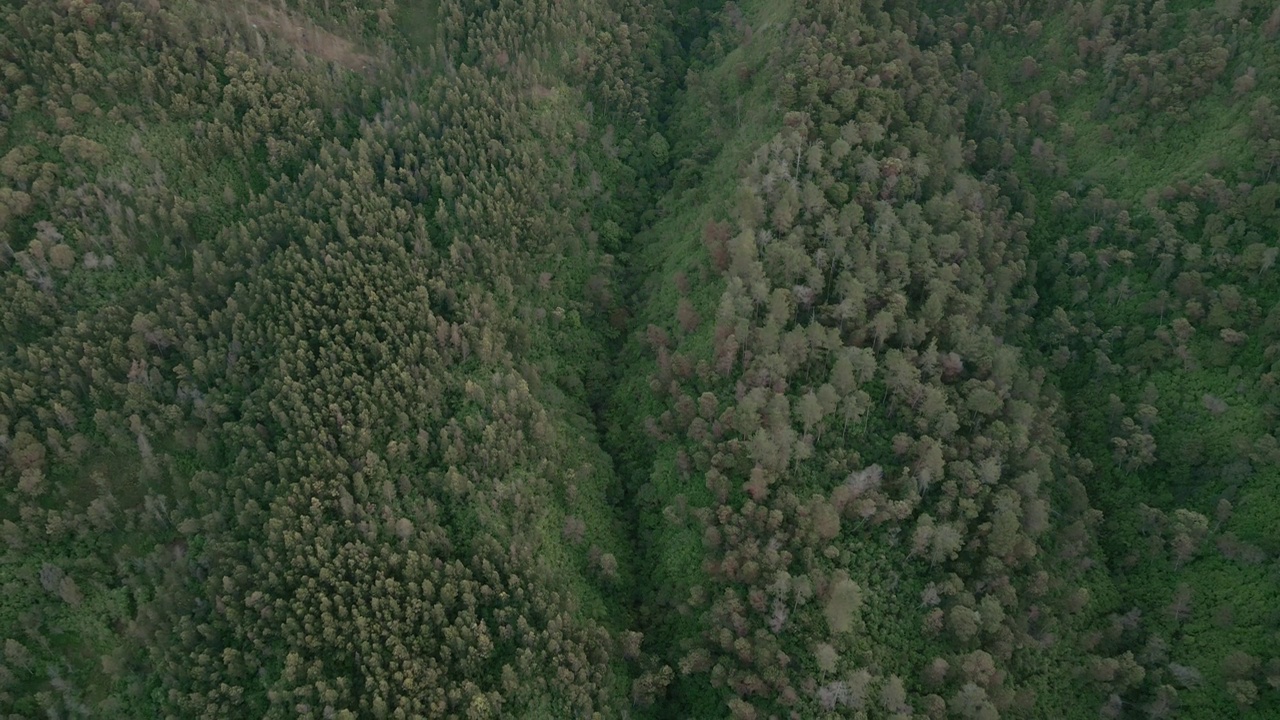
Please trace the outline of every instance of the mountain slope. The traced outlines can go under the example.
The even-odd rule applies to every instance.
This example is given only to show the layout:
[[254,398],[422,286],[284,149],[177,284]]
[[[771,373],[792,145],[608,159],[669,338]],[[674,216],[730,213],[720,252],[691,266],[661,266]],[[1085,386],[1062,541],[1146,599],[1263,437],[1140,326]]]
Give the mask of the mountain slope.
[[1277,384],[1277,47],[1280,13],[1263,1],[1069,3],[758,0],[730,3],[440,1],[220,3],[0,2],[0,633],[0,705],[6,716],[807,718],[814,717],[1271,717],[1278,701],[1275,507]]

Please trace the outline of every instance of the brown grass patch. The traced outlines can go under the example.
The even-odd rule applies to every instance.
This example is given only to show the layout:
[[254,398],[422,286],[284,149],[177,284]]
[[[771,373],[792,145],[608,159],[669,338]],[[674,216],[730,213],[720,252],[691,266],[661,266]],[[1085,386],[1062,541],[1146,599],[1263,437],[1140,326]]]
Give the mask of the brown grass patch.
[[373,57],[360,51],[357,45],[348,39],[323,29],[310,20],[274,7],[253,3],[244,8],[244,15],[250,25],[297,48],[307,54],[340,65],[357,72],[370,70],[375,61]]

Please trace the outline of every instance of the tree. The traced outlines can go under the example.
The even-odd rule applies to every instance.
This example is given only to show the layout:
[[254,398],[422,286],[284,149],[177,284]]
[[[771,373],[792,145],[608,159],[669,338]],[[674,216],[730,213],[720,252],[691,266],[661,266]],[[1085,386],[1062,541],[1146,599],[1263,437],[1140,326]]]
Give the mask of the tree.
[[830,643],[816,643],[813,649],[815,660],[821,672],[829,674],[836,671],[839,656],[835,648]]
[[1248,680],[1234,680],[1227,683],[1227,687],[1228,693],[1242,710],[1246,709],[1254,705],[1257,701],[1259,696],[1259,692],[1256,684]]
[[911,714],[911,708],[907,701],[907,694],[902,679],[896,675],[890,675],[885,681],[881,690],[881,704],[887,712],[898,714]]
[[936,689],[941,687],[946,680],[950,667],[948,661],[940,657],[936,657],[926,666],[923,675],[923,680],[926,686],[931,689]]
[[1222,668],[1223,675],[1229,678],[1240,680],[1251,678],[1258,670],[1261,662],[1254,656],[1241,650],[1233,650],[1223,659]]
[[836,578],[833,582],[824,608],[824,612],[830,632],[839,634],[850,632],[853,628],[855,620],[862,604],[862,591],[858,584],[842,573],[838,573]]
[[711,221],[704,226],[702,237],[713,267],[722,273],[728,269],[730,258],[728,248],[728,241],[730,237],[730,229],[727,224]]
[[795,414],[806,434],[811,432],[822,420],[825,414],[823,405],[813,391],[809,391],[799,399],[795,406]]
[[987,695],[986,691],[975,683],[965,683],[948,703],[949,709],[962,717],[974,720],[998,720],[999,714]]
[[956,605],[947,612],[947,624],[949,628],[961,642],[967,642],[977,635],[980,628],[981,617],[977,611],[963,605]]
[[698,313],[690,301],[687,298],[681,297],[677,304],[677,321],[683,333],[689,334],[694,332],[699,326],[701,321]]

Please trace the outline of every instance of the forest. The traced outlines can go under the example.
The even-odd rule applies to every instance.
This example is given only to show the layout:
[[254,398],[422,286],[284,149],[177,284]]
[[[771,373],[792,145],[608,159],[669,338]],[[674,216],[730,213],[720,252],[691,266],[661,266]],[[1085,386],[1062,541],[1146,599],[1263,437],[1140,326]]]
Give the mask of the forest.
[[26,718],[909,719],[1280,718],[1280,59],[1280,5],[1261,0],[0,0],[0,720]]

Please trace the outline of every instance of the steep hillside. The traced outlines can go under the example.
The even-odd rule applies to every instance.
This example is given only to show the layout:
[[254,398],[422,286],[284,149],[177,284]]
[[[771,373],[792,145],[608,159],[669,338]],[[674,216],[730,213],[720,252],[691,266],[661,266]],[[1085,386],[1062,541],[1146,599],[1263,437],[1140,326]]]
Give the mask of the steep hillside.
[[1264,0],[1043,2],[831,0],[481,2],[436,0],[227,3],[35,0],[0,7],[0,717],[607,718],[1273,718],[1280,709],[1280,537],[1269,519],[1280,504],[1280,281],[1280,11]]
[[1179,708],[1187,717],[1265,716],[1274,713],[1280,666],[1274,649],[1280,622],[1273,599],[1280,594],[1274,563],[1280,540],[1270,519],[1280,505],[1276,421],[1280,408],[1276,361],[1280,359],[1280,287],[1273,268],[1280,249],[1280,123],[1275,100],[1280,90],[1280,12],[1270,2],[1184,3],[1114,2],[1034,8],[1012,5],[952,6],[949,15],[930,8],[930,39],[949,41],[971,76],[980,166],[1036,221],[1029,234],[1042,304],[1028,339],[1065,393],[1064,429],[1094,470],[1086,477],[1091,497],[1106,518],[1100,532],[1106,564],[1122,595],[1113,611],[1120,626],[1101,642],[1135,650],[1147,675],[1130,703],[1158,715]]
[[569,19],[614,24],[618,15],[593,4],[485,9],[442,3],[435,68],[406,63],[413,39],[385,38],[391,7],[208,9],[194,4],[48,3],[5,8],[4,260],[2,428],[5,447],[4,706],[15,711],[102,715],[563,717],[626,705],[630,550],[610,498],[619,493],[609,459],[596,444],[585,388],[604,373],[613,259],[607,252],[640,189],[619,186],[631,170],[615,153],[577,151],[578,143],[605,129],[591,123],[591,78],[625,77],[612,99],[628,129],[646,120],[651,70],[642,63],[648,38],[638,25],[630,56]]
[[[676,673],[663,716],[768,716],[781,711],[807,717],[864,708],[874,713],[1029,712],[1034,707],[1073,711],[1082,696],[1103,697],[1071,672],[1076,647],[1051,641],[1084,628],[1087,565],[1067,559],[1090,553],[1090,529],[1096,523],[1054,420],[1055,402],[1011,340],[1025,329],[1036,299],[1026,273],[1028,220],[972,171],[962,136],[963,100],[953,82],[959,71],[949,53],[918,48],[882,11],[822,3],[750,6],[728,17],[716,41],[723,50],[687,87],[685,125],[706,128],[689,146],[713,149],[688,165],[702,183],[661,204],[668,215],[642,238],[651,278],[640,297],[645,323],[629,354],[638,379],[618,388],[619,430],[643,425],[650,440],[629,465],[655,581],[650,611]],[[742,111],[752,119],[726,138],[716,127]],[[783,106],[771,113],[762,98],[778,98]]]
[[[1220,3],[1212,9],[1100,3],[1084,6],[761,3],[727,8],[706,67],[691,78],[673,125],[686,130],[677,179],[695,179],[659,203],[666,216],[642,237],[645,284],[612,426],[635,494],[655,580],[649,615],[675,670],[662,715],[813,713],[879,706],[879,711],[972,714],[1266,716],[1277,700],[1275,533],[1264,519],[1274,507],[1276,254],[1275,11],[1261,3]],[[831,623],[831,602],[859,604],[868,620]],[[633,428],[644,426],[650,442],[636,449]]]

